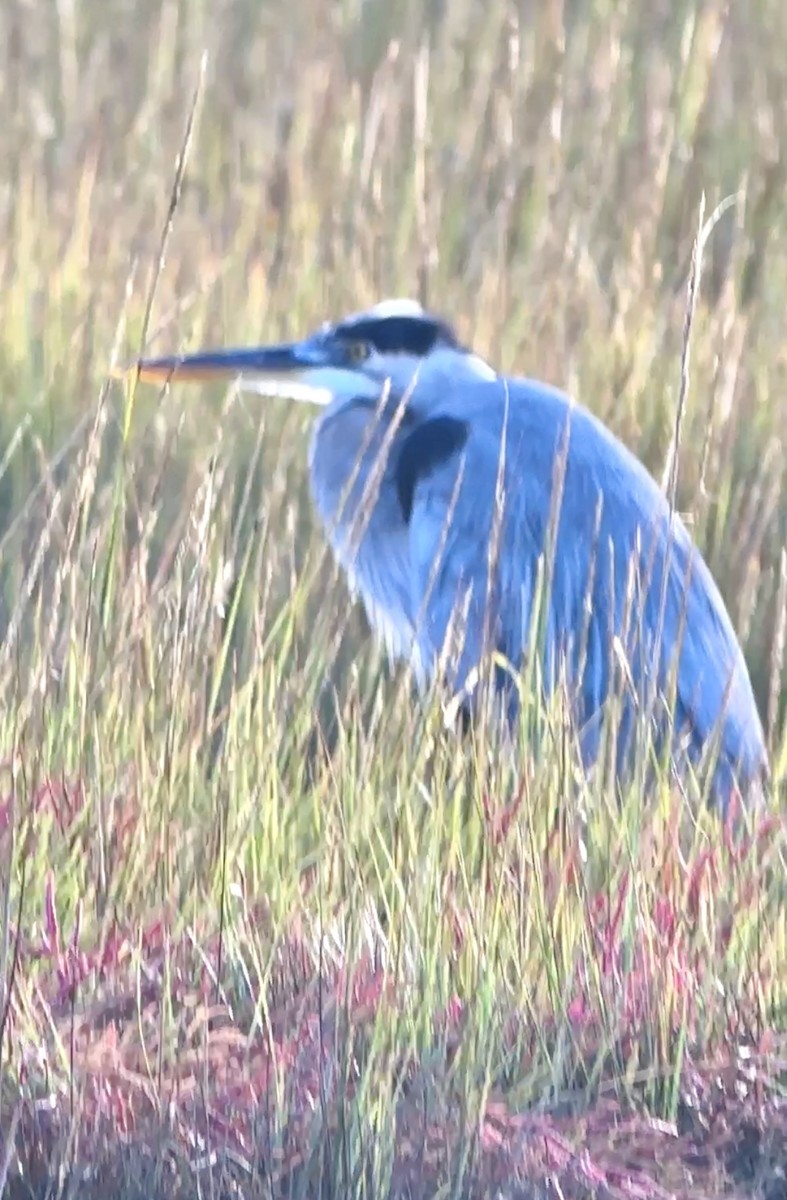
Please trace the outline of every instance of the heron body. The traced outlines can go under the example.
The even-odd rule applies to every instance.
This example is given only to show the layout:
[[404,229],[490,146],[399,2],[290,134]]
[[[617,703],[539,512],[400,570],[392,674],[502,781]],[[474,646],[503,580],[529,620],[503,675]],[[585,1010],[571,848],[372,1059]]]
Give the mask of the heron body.
[[[716,752],[711,797],[724,809],[735,786],[745,793],[768,777],[764,735],[743,655],[717,586],[681,520],[645,468],[600,421],[557,389],[529,379],[504,377],[459,344],[450,326],[408,301],[389,301],[291,344],[143,360],[138,367],[142,379],[237,377],[243,387],[266,394],[283,390],[320,404],[310,446],[309,468],[312,499],[335,554],[392,658],[409,660],[422,689],[439,675],[472,706],[478,667],[491,651],[518,669],[536,643],[544,691],[563,685],[570,695],[584,761],[590,766],[599,754],[602,712],[612,692],[619,696],[616,767],[622,775],[630,764],[637,714],[647,710],[658,739],[668,732],[673,764],[695,763],[712,744]],[[517,709],[510,673],[497,669],[497,690],[511,716]],[[537,594],[544,598],[539,615],[533,610]],[[540,642],[532,641],[540,614]]]

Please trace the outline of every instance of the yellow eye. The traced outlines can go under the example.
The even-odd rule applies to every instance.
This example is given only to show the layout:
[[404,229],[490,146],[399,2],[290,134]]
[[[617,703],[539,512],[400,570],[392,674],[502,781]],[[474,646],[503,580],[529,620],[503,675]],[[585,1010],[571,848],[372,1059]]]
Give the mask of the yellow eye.
[[368,357],[369,351],[367,344],[361,341],[350,342],[347,349],[347,355],[350,362],[355,363],[359,363]]

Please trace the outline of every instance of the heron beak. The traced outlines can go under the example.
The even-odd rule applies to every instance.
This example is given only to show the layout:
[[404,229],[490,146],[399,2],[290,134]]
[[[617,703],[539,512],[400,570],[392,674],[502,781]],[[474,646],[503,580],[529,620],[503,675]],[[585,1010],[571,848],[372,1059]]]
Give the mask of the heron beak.
[[[332,362],[329,348],[311,338],[297,342],[250,348],[234,348],[204,351],[186,355],[141,359],[136,368],[139,380],[145,383],[191,382],[236,381],[241,390],[271,397],[283,396],[292,400],[319,405],[328,404],[343,387],[337,386],[348,373]],[[358,389],[357,379],[353,385]]]
[[261,377],[280,377],[300,374],[311,367],[322,365],[321,358],[307,342],[249,348],[232,348],[202,351],[192,354],[141,359],[137,364],[138,379],[146,383],[164,383],[174,380],[180,382],[200,382]]

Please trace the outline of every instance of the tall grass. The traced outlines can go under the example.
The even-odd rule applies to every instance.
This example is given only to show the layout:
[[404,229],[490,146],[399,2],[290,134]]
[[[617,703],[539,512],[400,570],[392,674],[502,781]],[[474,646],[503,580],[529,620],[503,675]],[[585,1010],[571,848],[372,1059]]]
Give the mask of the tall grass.
[[[675,427],[686,293],[699,202],[734,198],[709,240],[692,333],[692,377],[682,412],[676,498],[722,589],[745,646],[780,780],[787,765],[785,399],[784,41],[787,19],[780,4],[546,5],[253,5],[242,0],[7,4],[0,15],[2,72],[0,299],[0,747],[4,772],[0,808],[0,1129],[0,1179],[15,1196],[62,1185],[83,1194],[164,1195],[562,1195],[766,1194],[776,1168],[787,957],[783,834],[775,816],[740,837],[663,786],[650,808],[633,789],[618,805],[607,780],[581,781],[556,711],[526,711],[555,752],[513,761],[481,733],[462,749],[381,659],[316,533],[305,487],[306,430],[302,413],[206,390],[157,395],[108,381],[111,363],[147,349],[278,337],[389,294],[412,294],[455,318],[461,335],[500,366],[566,386],[614,427],[661,478]],[[162,255],[178,156],[206,48],[207,68],[182,185]]]

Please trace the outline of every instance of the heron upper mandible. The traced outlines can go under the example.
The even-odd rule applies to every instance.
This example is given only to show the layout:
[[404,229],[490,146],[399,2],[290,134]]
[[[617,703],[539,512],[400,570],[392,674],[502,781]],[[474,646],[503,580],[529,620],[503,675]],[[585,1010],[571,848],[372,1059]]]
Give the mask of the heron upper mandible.
[[[597,760],[602,712],[613,690],[619,694],[616,770],[625,772],[640,713],[676,768],[711,758],[710,797],[725,811],[734,787],[743,795],[765,783],[769,770],[763,730],[743,655],[718,588],[683,523],[646,469],[596,417],[559,390],[531,379],[504,377],[459,342],[451,326],[413,301],[393,300],[323,327],[299,342],[140,360],[137,369],[142,381],[236,378],[243,389],[320,403],[308,457],[312,498],[333,550],[392,657],[409,660],[422,688],[438,674],[473,704],[472,684],[488,651],[520,669],[534,629],[534,597],[544,584],[538,661],[546,694],[560,684],[573,695],[579,743],[586,766]],[[497,668],[497,695],[510,695],[510,673]]]

